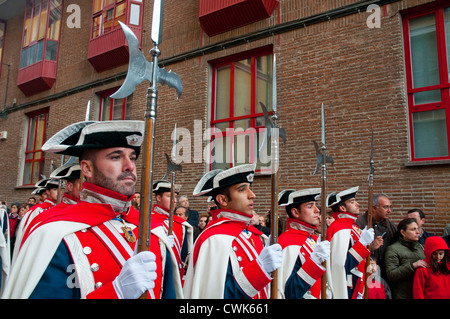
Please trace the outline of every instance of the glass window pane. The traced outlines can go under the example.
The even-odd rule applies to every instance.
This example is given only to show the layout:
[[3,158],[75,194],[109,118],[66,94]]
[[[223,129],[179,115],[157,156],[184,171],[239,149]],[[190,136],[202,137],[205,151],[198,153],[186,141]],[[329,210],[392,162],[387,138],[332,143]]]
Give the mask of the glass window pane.
[[39,31],[38,40],[40,40],[44,38],[45,37],[47,22],[47,0],[43,0],[42,3],[42,8],[40,16],[39,27]]
[[111,9],[104,12],[103,13],[103,32],[101,33],[105,33],[111,31],[113,28],[113,20],[114,8]]
[[38,36],[39,22],[40,5],[41,4],[37,3],[33,10],[31,22],[31,27],[30,42],[32,42],[36,41]]
[[263,56],[256,59],[257,80],[256,83],[256,92],[257,96],[256,101],[256,113],[261,113],[262,111],[260,104],[261,101],[266,107],[268,111],[272,111],[272,73],[273,73],[272,69],[273,59],[271,54],[267,56]]
[[27,162],[26,164],[25,162],[25,166],[24,175],[23,184],[27,185],[31,184],[31,162]]
[[229,143],[227,143],[226,138],[218,137],[214,138],[214,139],[212,143],[212,153],[211,151],[212,157],[211,159],[212,163],[212,169],[226,169],[231,167],[229,157],[230,159],[229,148]]
[[125,120],[131,120],[131,111],[132,99],[132,95],[131,95],[126,98],[125,114],[124,119]]
[[32,183],[35,183],[40,180],[40,175],[41,161],[37,161],[33,163],[33,172]]
[[110,5],[114,4],[115,0],[104,0],[104,7],[106,7]]
[[439,74],[439,69],[437,43],[435,16],[436,15],[433,14],[413,19],[410,20],[411,58],[412,62],[413,84],[414,88],[426,87],[427,86],[436,85],[440,83]]
[[21,53],[20,68],[26,67],[27,65],[27,58],[28,48],[24,48]]
[[30,39],[31,24],[32,10],[32,6],[30,2],[27,2],[26,11],[26,18],[25,20],[23,38],[24,36],[23,43],[23,47],[25,47],[29,45]]
[[235,131],[237,129],[247,130],[246,129],[250,128],[250,119],[247,119],[243,120],[239,120],[234,122],[234,127]]
[[449,83],[450,81],[450,7],[444,10],[445,31],[446,47],[447,57],[448,75]]
[[140,21],[140,5],[132,4],[131,3],[130,18],[130,24],[138,26]]
[[126,3],[124,2],[116,6],[115,13],[114,26],[118,26],[120,21],[124,23],[125,23],[125,13]]
[[414,104],[416,105],[430,103],[436,102],[440,102],[441,100],[441,91],[439,90],[430,90],[432,91],[427,91],[416,93],[413,94],[414,98]]
[[46,60],[56,61],[57,51],[58,42],[54,41],[47,41],[46,56]]
[[36,46],[37,46],[36,53],[36,62],[39,61],[41,61],[43,57],[43,53],[44,43],[46,41],[41,40],[43,41],[38,42]]
[[444,109],[437,110],[413,113],[413,131],[414,141],[415,157],[419,158],[440,157],[449,155],[448,149],[447,136],[446,117]]
[[40,150],[43,144],[45,130],[46,118],[45,114],[40,114],[38,117],[37,129],[36,136],[35,150]]
[[234,85],[235,93],[234,117],[248,115],[250,115],[251,111],[251,70],[250,59],[236,62],[235,67],[235,80],[234,78],[235,86]]
[[225,67],[217,70],[216,99],[216,103],[215,118],[216,120],[228,118],[230,117],[230,65]]
[[100,119],[101,121],[110,120],[110,114],[111,100],[109,96],[102,99],[101,119]]
[[113,111],[112,120],[122,120],[122,116],[123,104],[124,100],[122,99],[114,99],[113,102]]
[[102,5],[103,1],[101,0],[94,0],[93,9],[94,14],[95,12],[99,12],[102,8]]
[[101,27],[102,15],[98,15],[100,16],[94,17],[93,22],[92,38],[94,38],[100,36],[101,32]]
[[250,136],[247,134],[240,134],[234,136],[234,165],[239,165],[243,164],[250,163],[250,154],[249,150],[250,144]]
[[36,44],[31,46],[30,45],[28,52],[27,61],[27,65],[30,65],[34,63],[35,62],[36,46],[37,48]]
[[54,40],[59,40],[60,29],[61,21],[61,2],[58,0],[59,1],[52,0],[50,6],[50,12],[48,25],[47,32],[47,39]]

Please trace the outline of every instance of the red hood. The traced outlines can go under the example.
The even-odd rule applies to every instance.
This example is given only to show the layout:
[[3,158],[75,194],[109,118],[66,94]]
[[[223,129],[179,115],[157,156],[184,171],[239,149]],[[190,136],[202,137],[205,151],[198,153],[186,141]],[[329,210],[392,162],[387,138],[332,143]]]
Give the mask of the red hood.
[[437,236],[431,236],[433,237],[428,237],[425,242],[424,250],[425,258],[426,261],[429,262],[431,261],[431,256],[434,251],[439,250],[449,250],[449,248],[446,243],[441,237]]

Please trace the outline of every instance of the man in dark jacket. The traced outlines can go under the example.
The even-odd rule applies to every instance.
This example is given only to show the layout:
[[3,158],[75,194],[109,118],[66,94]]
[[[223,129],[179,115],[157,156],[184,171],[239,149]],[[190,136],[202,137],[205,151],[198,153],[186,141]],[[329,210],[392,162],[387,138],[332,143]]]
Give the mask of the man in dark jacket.
[[[372,244],[372,256],[376,259],[381,272],[381,277],[386,278],[385,264],[384,259],[386,249],[393,241],[397,228],[390,220],[390,216],[392,212],[392,206],[389,198],[386,194],[381,193],[373,195],[372,208],[372,226],[375,232],[375,238]],[[356,223],[362,230],[367,225],[367,212],[358,217]]]

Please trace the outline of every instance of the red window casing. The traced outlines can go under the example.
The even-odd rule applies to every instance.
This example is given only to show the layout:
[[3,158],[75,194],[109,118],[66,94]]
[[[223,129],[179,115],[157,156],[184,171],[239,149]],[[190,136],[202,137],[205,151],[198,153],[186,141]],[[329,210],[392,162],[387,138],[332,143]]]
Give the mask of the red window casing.
[[[222,158],[223,162],[218,164],[213,157],[212,150],[210,150],[210,169],[232,167],[241,163],[236,163],[236,157],[243,154],[238,154],[238,150],[247,152],[246,157],[248,163],[257,162],[257,171],[260,171],[265,166],[259,163],[259,154],[256,150],[261,144],[261,136],[258,132],[265,127],[265,122],[259,102],[263,102],[268,110],[269,115],[273,115],[272,108],[272,46],[268,46],[261,48],[245,52],[211,62],[212,68],[212,76],[211,115],[210,128],[211,136],[210,145],[217,150],[217,138],[222,139],[221,143],[225,143],[226,149]],[[249,109],[248,113],[244,115],[238,115],[237,104],[238,96],[236,90],[237,78],[236,73],[238,62],[248,60],[250,82],[246,84],[249,89],[249,96],[248,105],[244,102],[245,108]],[[225,93],[229,95],[229,102],[227,112],[229,109],[229,116],[218,118],[217,96],[219,91],[224,91],[224,86],[218,87],[218,70],[224,67],[230,67],[229,90]],[[266,72],[267,77],[262,80],[267,89],[267,95],[262,97],[258,95],[258,85],[262,73],[257,67],[257,62],[263,57],[268,65]],[[235,140],[238,136],[245,137],[249,137],[244,148],[233,144],[243,142]],[[254,130],[256,134],[249,133],[244,130],[237,123],[248,122],[247,129]],[[229,128],[229,132],[224,128]]]
[[[446,41],[450,43],[450,29],[445,27],[450,23],[450,7],[447,1],[438,1],[428,5],[418,7],[402,13],[403,22],[407,92],[409,121],[410,155],[412,162],[447,160],[450,159],[450,96],[449,69],[448,60],[450,47],[446,47]],[[435,81],[430,84],[416,84],[423,78],[419,76],[421,70],[430,70],[429,63],[431,54],[424,50],[432,48],[435,58],[434,64],[437,68],[434,75]],[[423,47],[424,52],[420,52],[420,45],[415,47],[413,37],[417,34],[417,38],[423,37]],[[430,96],[430,98],[418,98],[423,96]],[[413,25],[419,25],[415,31]],[[423,35],[428,32],[430,36]],[[427,20],[430,25],[425,25]],[[426,59],[420,58],[427,55]],[[419,24],[423,25],[422,30]]]
[[202,29],[210,36],[218,34],[270,17],[278,4],[279,0],[200,0],[199,11],[199,19]]
[[[93,4],[91,26],[91,37],[88,49],[88,60],[97,72],[100,72],[128,63],[129,59],[127,44],[126,39],[120,26],[118,21],[125,23],[134,33],[141,44],[142,34],[143,0],[93,0]],[[103,24],[104,20],[107,23]],[[120,9],[120,13],[115,13],[119,11]]]

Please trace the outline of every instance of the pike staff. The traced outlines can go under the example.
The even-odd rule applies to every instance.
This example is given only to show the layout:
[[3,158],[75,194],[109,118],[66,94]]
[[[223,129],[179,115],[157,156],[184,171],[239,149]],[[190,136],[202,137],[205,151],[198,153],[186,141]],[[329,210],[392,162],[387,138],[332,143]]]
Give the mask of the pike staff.
[[[373,191],[374,169],[374,139],[373,130],[372,128],[371,139],[371,149],[369,165],[369,175],[368,180],[369,184],[368,195],[368,203],[367,224],[367,229],[370,229],[372,226],[373,204]],[[368,270],[370,265],[370,255],[366,258],[365,273],[365,280],[364,299],[368,299],[368,289],[369,291],[368,282],[368,278],[370,274]],[[371,248],[369,245],[369,249],[371,252]]]
[[142,196],[140,206],[141,207],[139,225],[139,229],[138,252],[149,250],[150,246],[151,216],[151,189],[153,182],[153,161],[155,138],[155,130],[157,107],[157,96],[158,94],[157,83],[166,84],[170,87],[175,88],[179,98],[183,89],[180,77],[176,74],[170,71],[166,72],[164,68],[158,68],[158,58],[160,54],[159,46],[162,41],[163,0],[154,0],[152,23],[151,38],[154,46],[150,51],[152,58],[152,62],[147,61],[144,55],[139,49],[139,41],[129,27],[124,24],[119,22],[126,37],[129,49],[129,66],[127,75],[123,84],[111,97],[115,99],[125,98],[134,92],[136,85],[148,80],[151,84],[147,90],[145,120],[145,126],[142,174],[141,191]]
[[[321,166],[322,175],[321,173],[321,236],[322,240],[326,239],[326,213],[327,205],[326,201],[327,195],[327,172],[326,163],[328,162],[334,165],[334,161],[332,157],[326,155],[326,141],[325,118],[324,105],[322,102],[321,109],[321,145],[320,149],[315,141],[313,141],[316,151],[316,168],[313,174],[317,174]],[[322,275],[321,284],[321,299],[326,299],[326,272]],[[326,261],[321,265],[326,269]]]
[[[270,131],[274,128],[276,132],[270,132],[271,136],[271,158],[272,167],[271,182],[271,219],[270,230],[271,236],[270,245],[274,244],[278,242],[278,173],[279,157],[278,140],[279,134],[277,130],[278,128],[277,122],[278,118],[277,113],[277,86],[276,63],[276,54],[273,54],[273,70],[272,93],[272,108],[273,112],[272,119],[272,126]],[[273,279],[271,283],[271,299],[277,299],[278,273],[276,270],[271,274]],[[265,109],[261,102],[261,108]]]
[[171,174],[171,183],[170,200],[169,223],[168,231],[168,235],[172,235],[173,231],[174,206],[175,181],[175,175],[177,170],[181,172],[182,170],[181,165],[174,163],[176,158],[177,150],[177,124],[176,124],[173,132],[174,136],[172,149],[171,158],[166,154],[165,154],[167,161],[167,168],[166,173],[163,178],[165,181],[169,174]]

